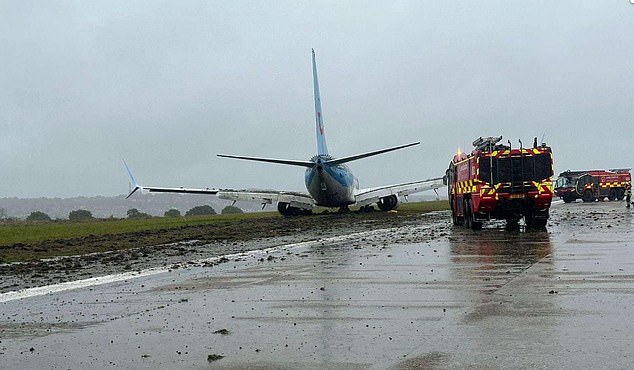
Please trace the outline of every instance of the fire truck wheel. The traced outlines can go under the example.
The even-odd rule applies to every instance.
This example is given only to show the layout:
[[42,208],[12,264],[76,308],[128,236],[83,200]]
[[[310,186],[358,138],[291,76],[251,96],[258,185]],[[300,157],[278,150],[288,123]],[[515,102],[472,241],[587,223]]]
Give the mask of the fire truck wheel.
[[525,223],[527,228],[534,229],[545,229],[549,215],[549,210],[541,211],[533,211],[531,210],[525,214]]
[[519,226],[519,219],[513,218],[509,219],[506,219],[506,227],[509,229],[517,229]]
[[595,199],[593,192],[589,189],[586,189],[583,194],[582,200],[585,202],[593,202]]
[[474,230],[480,230],[482,227],[483,223],[478,221],[472,221],[472,227],[470,227]]
[[450,209],[451,207],[453,225],[457,225],[455,226],[461,225],[461,221],[460,218],[456,215],[456,211],[454,208],[454,200],[453,196],[450,196]]
[[458,226],[462,224],[462,220],[454,212],[452,213],[453,225],[454,225]]
[[563,196],[563,200],[565,203],[569,203],[575,201],[575,199],[572,195],[564,194]]
[[482,226],[482,222],[479,222],[475,221],[475,215],[473,212],[472,203],[470,199],[465,200],[465,214],[464,216],[465,220],[465,224],[464,222],[465,227],[475,230],[479,230]]
[[608,198],[610,201],[614,201],[616,199],[617,195],[616,189],[610,189],[609,196],[608,194]]
[[618,189],[616,189],[616,199],[620,201],[624,199],[624,189],[620,188]]
[[463,226],[466,228],[471,228],[471,219],[472,221],[471,214],[471,204],[469,200],[465,200],[463,204]]
[[546,227],[547,223],[547,220],[541,219],[536,219],[538,220],[534,220],[533,223],[532,228],[538,229],[542,229]]

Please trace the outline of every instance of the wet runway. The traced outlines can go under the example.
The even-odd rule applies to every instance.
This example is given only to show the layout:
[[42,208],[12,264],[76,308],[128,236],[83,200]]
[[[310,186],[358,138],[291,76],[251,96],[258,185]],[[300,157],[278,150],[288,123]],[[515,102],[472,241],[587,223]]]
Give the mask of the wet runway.
[[493,224],[478,232],[450,226],[448,217],[424,217],[419,225],[379,230],[270,248],[264,251],[231,256],[222,264],[171,270],[159,269],[107,279],[49,288],[55,293],[31,290],[21,295],[0,294],[0,368],[244,368],[276,369],[281,368],[385,368],[404,369],[427,368],[631,368],[634,357],[634,221],[623,202],[585,203],[553,205],[548,231],[506,230],[502,224]]

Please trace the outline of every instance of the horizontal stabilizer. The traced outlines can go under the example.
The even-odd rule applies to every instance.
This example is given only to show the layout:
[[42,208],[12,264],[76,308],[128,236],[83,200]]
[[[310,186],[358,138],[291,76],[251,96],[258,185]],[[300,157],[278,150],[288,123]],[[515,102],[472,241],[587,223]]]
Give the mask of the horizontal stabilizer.
[[388,148],[356,155],[330,160],[325,163],[333,165],[341,164],[368,157],[400,149],[420,144],[420,142],[417,142],[404,145]]
[[311,167],[315,165],[315,163],[310,161],[287,160],[283,159],[263,158],[259,157],[255,157],[239,156],[218,154],[217,156],[227,158],[247,160],[265,162],[272,163],[289,165],[307,167]]

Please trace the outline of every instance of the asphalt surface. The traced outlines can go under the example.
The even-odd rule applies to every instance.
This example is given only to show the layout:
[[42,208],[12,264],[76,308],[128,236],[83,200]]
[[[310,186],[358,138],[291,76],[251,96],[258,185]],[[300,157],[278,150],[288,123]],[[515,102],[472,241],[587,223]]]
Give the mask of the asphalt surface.
[[257,368],[261,369],[384,368],[400,369],[491,368],[631,368],[634,358],[634,216],[621,202],[583,203],[553,205],[547,231],[506,230],[502,223],[491,223],[478,233],[450,225],[448,213],[423,214],[417,222],[384,229],[374,223],[365,231],[329,230],[328,238],[307,240],[298,243],[261,241],[267,249],[153,268],[0,294],[0,368],[53,368],[66,369],[103,368]]

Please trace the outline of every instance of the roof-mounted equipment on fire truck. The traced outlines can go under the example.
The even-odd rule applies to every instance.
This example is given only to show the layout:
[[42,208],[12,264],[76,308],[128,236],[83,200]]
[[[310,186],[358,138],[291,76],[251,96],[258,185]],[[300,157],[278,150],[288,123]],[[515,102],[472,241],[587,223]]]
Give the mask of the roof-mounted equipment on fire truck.
[[484,138],[480,137],[474,141],[472,143],[476,150],[492,152],[496,149],[496,144],[502,139],[502,135],[498,137],[488,137]]
[[621,168],[617,169],[610,169],[608,170],[617,173],[627,173],[631,171],[631,168]]

